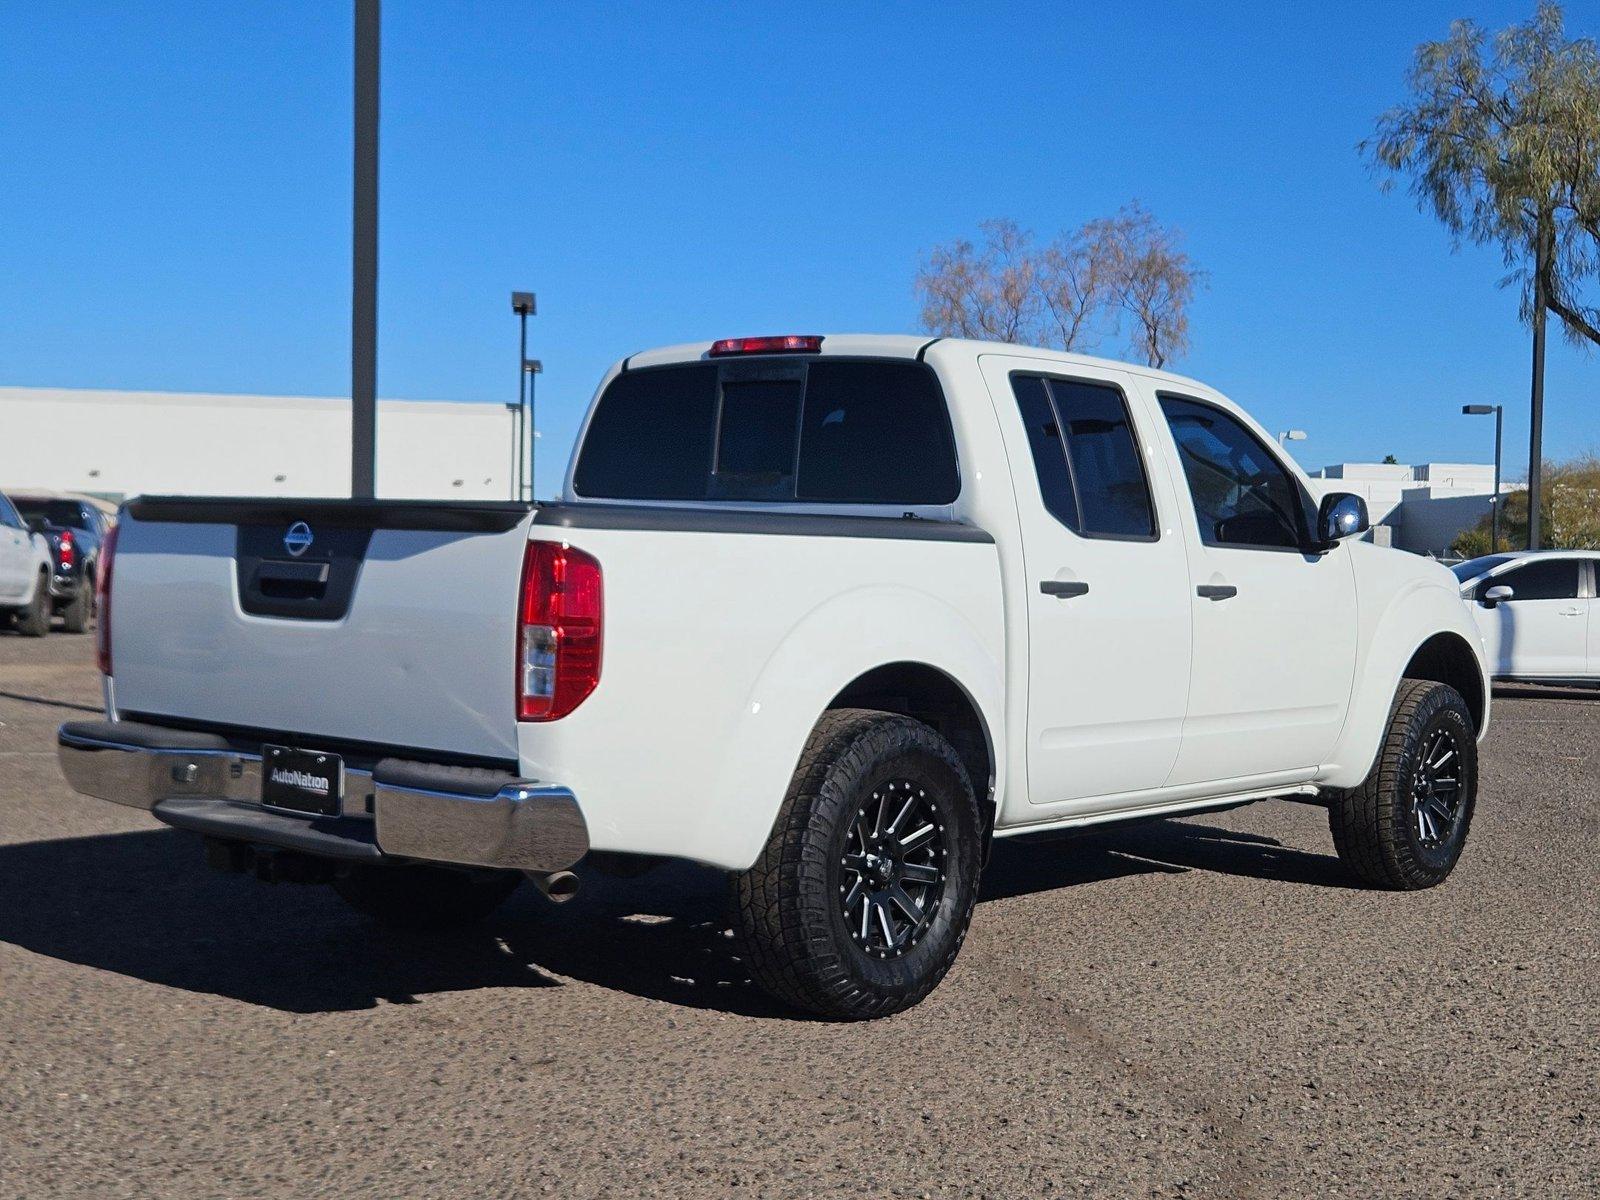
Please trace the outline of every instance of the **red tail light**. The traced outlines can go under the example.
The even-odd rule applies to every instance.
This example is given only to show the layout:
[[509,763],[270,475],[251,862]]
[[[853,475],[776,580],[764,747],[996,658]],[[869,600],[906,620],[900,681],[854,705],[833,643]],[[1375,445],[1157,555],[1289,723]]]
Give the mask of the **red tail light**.
[[112,595],[111,586],[115,551],[120,527],[114,524],[107,533],[101,548],[96,586],[97,612],[96,623],[98,665],[101,673],[107,676],[112,675],[111,610]]
[[73,533],[69,530],[63,530],[58,536],[57,542],[58,550],[59,568],[63,570],[69,570],[73,567],[75,560],[75,547]]
[[562,543],[531,541],[525,550],[519,606],[517,680],[517,717],[524,721],[551,721],[568,715],[594,691],[600,675],[603,637],[603,588],[601,566],[595,558]]
[[798,353],[820,353],[822,336],[816,335],[781,335],[724,339],[714,342],[709,353],[714,357],[748,354]]

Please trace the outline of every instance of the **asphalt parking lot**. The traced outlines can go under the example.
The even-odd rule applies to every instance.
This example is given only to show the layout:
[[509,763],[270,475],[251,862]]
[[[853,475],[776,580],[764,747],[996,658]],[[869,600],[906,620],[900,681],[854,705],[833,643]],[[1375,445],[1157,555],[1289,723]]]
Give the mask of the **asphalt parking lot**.
[[1356,891],[1334,858],[1321,810],[1276,801],[1224,814],[997,849],[970,938],[952,976],[917,1010],[869,1025],[828,1025],[778,1010],[745,982],[721,935],[721,880],[683,865],[625,883],[590,877],[577,901],[557,910],[527,887],[480,932],[426,937],[389,934],[351,913],[325,888],[274,886],[208,872],[196,842],[143,816],[71,794],[55,768],[53,728],[99,704],[90,639],[57,633],[40,643],[0,632],[0,1195],[9,1197],[234,1196],[1328,1196],[1593,1195],[1600,1172],[1600,821],[1600,693],[1503,689],[1484,757],[1480,806],[1464,863],[1443,888],[1411,896]]

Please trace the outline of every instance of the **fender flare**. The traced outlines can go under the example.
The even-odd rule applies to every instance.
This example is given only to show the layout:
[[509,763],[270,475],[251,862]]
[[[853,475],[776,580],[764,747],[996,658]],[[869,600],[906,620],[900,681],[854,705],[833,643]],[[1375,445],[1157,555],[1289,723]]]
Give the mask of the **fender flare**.
[[1478,734],[1481,739],[1489,722],[1490,676],[1478,631],[1455,592],[1428,582],[1420,582],[1396,595],[1381,615],[1358,666],[1352,689],[1349,713],[1337,744],[1319,775],[1318,783],[1337,788],[1357,787],[1366,777],[1380,750],[1392,703],[1407,669],[1423,647],[1438,637],[1458,639],[1472,660],[1478,680],[1478,695],[1465,697],[1478,717]]
[[902,663],[927,666],[945,675],[971,699],[991,748],[996,796],[1002,795],[1004,764],[1003,648],[986,646],[984,638],[956,608],[928,593],[905,587],[874,585],[836,594],[807,614],[774,649],[749,689],[726,755],[713,776],[691,841],[720,843],[730,864],[741,870],[754,862],[768,839],[805,743],[820,716],[856,679],[877,668]]

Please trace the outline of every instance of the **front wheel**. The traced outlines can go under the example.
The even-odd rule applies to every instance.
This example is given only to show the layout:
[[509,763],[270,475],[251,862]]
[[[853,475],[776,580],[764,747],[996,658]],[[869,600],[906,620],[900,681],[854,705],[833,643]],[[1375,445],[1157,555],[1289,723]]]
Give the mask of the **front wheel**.
[[1445,684],[1406,678],[1397,693],[1384,743],[1371,773],[1360,786],[1335,797],[1329,809],[1331,830],[1340,859],[1369,885],[1390,890],[1415,890],[1435,886],[1449,875],[1462,853],[1475,807],[1478,780],[1476,735],[1470,712],[1459,692]]
[[922,722],[878,711],[841,709],[825,713],[810,736],[762,856],[732,881],[738,933],[745,961],[757,983],[781,1001],[839,1020],[885,1016],[916,1004],[936,986],[952,966],[967,931],[978,891],[982,828],[973,788],[960,758],[946,740]]

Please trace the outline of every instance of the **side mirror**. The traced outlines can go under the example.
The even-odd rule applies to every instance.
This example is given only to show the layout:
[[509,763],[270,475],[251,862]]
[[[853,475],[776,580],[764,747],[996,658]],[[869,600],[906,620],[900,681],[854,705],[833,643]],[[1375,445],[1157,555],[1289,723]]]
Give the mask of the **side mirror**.
[[1509,585],[1501,584],[1490,587],[1482,593],[1481,600],[1486,607],[1495,607],[1499,602],[1510,600],[1514,597],[1514,589]]
[[42,518],[33,518],[26,521],[27,527],[32,533],[45,533],[47,529],[47,522]]
[[1319,507],[1317,521],[1317,534],[1323,545],[1329,548],[1342,539],[1363,533],[1370,528],[1369,514],[1363,497],[1350,493],[1329,493],[1322,498]]

